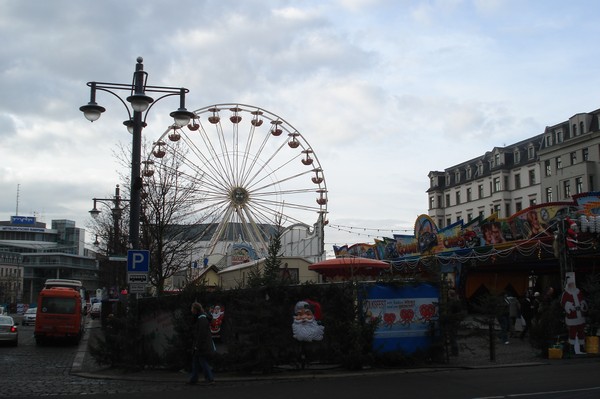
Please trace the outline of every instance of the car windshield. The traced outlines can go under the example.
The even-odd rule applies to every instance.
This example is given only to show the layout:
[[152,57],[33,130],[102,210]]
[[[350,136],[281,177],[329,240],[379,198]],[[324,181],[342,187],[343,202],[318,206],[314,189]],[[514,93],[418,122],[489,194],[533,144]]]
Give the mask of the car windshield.
[[0,325],[13,325],[13,320],[11,317],[1,316],[0,317]]
[[35,314],[37,310],[36,308],[31,308],[27,310],[26,313],[27,314]]

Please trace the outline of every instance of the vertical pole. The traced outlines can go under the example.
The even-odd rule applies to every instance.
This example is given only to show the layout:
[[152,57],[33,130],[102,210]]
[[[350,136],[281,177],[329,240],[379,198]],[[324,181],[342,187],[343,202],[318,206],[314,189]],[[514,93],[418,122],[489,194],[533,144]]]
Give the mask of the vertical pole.
[[[143,125],[142,116],[142,112],[133,110],[133,117],[132,157],[131,172],[130,225],[130,245],[132,249],[139,249],[139,235],[140,223],[141,201],[141,194],[142,182],[140,174],[141,160],[141,140]],[[134,89],[136,94],[144,94],[144,77],[143,64],[139,61],[136,65],[136,71],[134,75]]]
[[120,211],[118,202],[119,194],[119,188],[117,184],[115,191],[115,196],[113,200],[113,207],[112,211],[113,225],[112,249],[109,254],[115,255],[119,254],[118,246],[120,233],[119,231],[120,219],[119,211]]

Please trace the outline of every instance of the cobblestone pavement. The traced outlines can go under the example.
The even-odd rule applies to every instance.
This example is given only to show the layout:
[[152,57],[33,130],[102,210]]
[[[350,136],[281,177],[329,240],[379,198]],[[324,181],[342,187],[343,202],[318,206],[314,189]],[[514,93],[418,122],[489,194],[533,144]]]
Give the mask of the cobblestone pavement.
[[[77,366],[79,358],[88,344],[81,342],[82,353],[77,345],[63,344],[37,346],[33,337],[33,326],[19,326],[20,331],[18,348],[5,345],[0,346],[0,397],[6,398],[93,394],[104,393],[132,393],[170,391],[187,388],[184,384],[175,382],[171,384],[157,383],[142,380],[138,381],[128,381],[117,379],[98,379],[88,378],[72,373],[72,368]],[[87,355],[86,363],[90,364],[91,356]]]
[[[71,345],[37,346],[33,338],[33,327],[21,326],[19,347],[0,347],[0,374],[2,378],[2,389],[0,396],[9,398],[66,395],[88,395],[93,394],[169,392],[189,390],[194,388],[185,385],[186,373],[161,370],[149,370],[127,374],[98,365],[87,351],[89,337],[100,331],[98,321],[88,320],[86,335],[79,346]],[[525,365],[546,364],[560,361],[546,359],[525,340],[513,338],[508,345],[496,340],[495,359],[491,361],[489,342],[485,333],[473,334],[474,328],[462,330],[458,337],[459,355],[448,357],[449,363],[433,365],[421,371],[426,371],[438,368],[462,368],[505,367],[511,365]],[[238,384],[250,381],[298,378],[308,378],[361,374],[356,372],[350,372],[334,367],[310,365],[307,369],[301,372],[293,369],[285,370],[275,375],[255,377],[232,375],[216,374],[219,385]],[[377,372],[377,370],[365,370],[365,373]]]

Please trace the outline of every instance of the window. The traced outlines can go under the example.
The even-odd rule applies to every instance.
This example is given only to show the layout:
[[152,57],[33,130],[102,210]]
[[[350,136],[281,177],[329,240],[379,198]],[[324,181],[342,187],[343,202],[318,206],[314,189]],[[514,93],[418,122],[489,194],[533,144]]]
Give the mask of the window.
[[473,220],[473,213],[468,213],[467,216],[467,221],[469,222]]
[[522,210],[522,203],[520,202],[516,202],[515,205],[516,208],[516,212],[518,212]]
[[537,202],[535,198],[531,198],[529,201],[529,206],[532,206],[537,204]]
[[535,171],[536,170],[530,170],[529,173],[529,186],[534,185],[536,184]]
[[559,156],[555,158],[555,162],[556,168],[557,170],[562,168],[562,163],[561,156]]
[[478,185],[478,199],[482,199],[484,196],[484,188],[483,184],[479,184],[481,185]]
[[456,205],[459,205],[461,202],[461,193],[460,191],[456,191],[455,195],[456,201]]
[[521,187],[521,183],[520,174],[515,174],[514,179],[514,188],[516,189],[520,189]]
[[564,131],[560,130],[556,132],[557,141],[558,143],[562,143],[564,139],[563,136],[563,132]]
[[577,177],[576,179],[575,177],[576,193],[579,194],[583,192],[583,186],[582,179],[581,177]]
[[574,124],[572,126],[572,132],[574,137],[577,136],[578,136],[577,126],[578,125]]
[[434,207],[434,202],[435,204],[434,198],[433,196],[429,198],[429,209],[433,209]]
[[443,207],[442,202],[442,197],[443,196],[439,195],[437,197],[437,204],[438,208]]
[[450,184],[450,174],[446,174],[445,178],[446,182],[446,186],[449,186]]
[[589,159],[589,153],[588,148],[583,148],[582,151],[582,160],[584,161],[588,161]]
[[535,155],[535,150],[533,146],[529,146],[528,149],[528,157],[530,160],[534,159]]
[[495,211],[493,212],[499,214],[500,210],[500,206],[499,204],[495,204],[493,210]]
[[565,180],[563,183],[563,190],[564,198],[566,199],[570,197],[571,195],[570,185],[570,181],[569,180]]
[[498,153],[497,152],[494,156],[494,166],[496,167],[500,166],[500,154]]
[[450,194],[446,194],[445,199],[445,207],[449,207],[450,205]]
[[500,191],[500,179],[499,177],[495,177],[493,180],[493,192],[497,192]]
[[510,203],[506,203],[508,204],[505,204],[505,215],[503,216],[507,217],[511,215],[511,210]]
[[467,201],[468,202],[472,201],[472,189],[473,188],[469,187],[466,189]]
[[446,220],[446,226],[452,225],[451,224],[451,220],[452,219],[448,218]]
[[581,134],[585,133],[584,126],[584,124],[582,120],[579,124],[579,128],[580,134]]
[[595,176],[591,175],[589,177],[589,182],[588,191],[594,191],[594,177]]
[[573,165],[577,163],[577,156],[576,152],[571,152],[570,155],[571,165]]
[[444,227],[443,225],[443,221],[442,219],[438,219],[437,223],[440,228]]
[[465,169],[466,174],[466,178],[467,180],[472,178],[472,171],[471,167],[469,167]]
[[480,211],[479,212],[479,217],[483,218],[484,216],[484,211],[482,210]]
[[546,193],[545,192],[546,197],[545,202],[552,202],[553,200],[552,193],[552,189],[553,188],[549,187],[545,189]]
[[507,174],[505,177],[504,175],[504,179],[503,184],[504,190],[508,190],[509,188],[509,177]]
[[481,163],[480,162],[477,166],[477,173],[479,176],[483,175],[483,164]]
[[431,177],[430,186],[430,187],[434,187],[436,186],[435,181],[436,181],[435,177]]
[[544,164],[545,170],[545,176],[551,176],[551,171],[550,160],[545,160]]
[[546,137],[545,135],[545,143],[546,147],[548,147],[552,146],[553,142],[552,144],[552,137],[551,135],[547,135]]
[[460,172],[461,171],[457,170],[455,172],[455,183],[461,182],[460,181]]
[[520,152],[517,150],[515,150],[514,153],[514,163],[516,164],[520,163]]

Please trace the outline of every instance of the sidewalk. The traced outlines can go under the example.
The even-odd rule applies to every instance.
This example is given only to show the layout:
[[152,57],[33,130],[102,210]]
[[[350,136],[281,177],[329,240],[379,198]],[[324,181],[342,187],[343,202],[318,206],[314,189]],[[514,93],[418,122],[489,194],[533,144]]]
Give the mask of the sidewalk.
[[[532,348],[527,339],[511,338],[509,344],[505,344],[498,339],[495,343],[495,361],[490,360],[490,350],[488,341],[485,331],[480,330],[481,334],[473,335],[473,325],[460,332],[458,339],[459,351],[458,356],[449,356],[449,362],[411,369],[404,368],[384,369],[371,368],[358,371],[350,371],[334,365],[309,365],[304,370],[282,367],[277,372],[266,375],[250,375],[234,373],[215,373],[216,379],[220,381],[238,382],[258,380],[279,380],[320,378],[365,375],[374,373],[383,374],[422,372],[436,370],[505,367],[517,367],[537,365],[545,365],[562,360],[550,360],[542,357],[539,350]],[[98,365],[87,351],[90,336],[101,331],[98,323],[91,323],[79,347],[78,353],[72,367],[71,373],[85,378],[164,382],[184,382],[189,373],[180,371],[150,369],[141,371],[125,372],[108,368]],[[579,359],[588,356],[580,355]],[[593,358],[599,355],[588,355]]]

